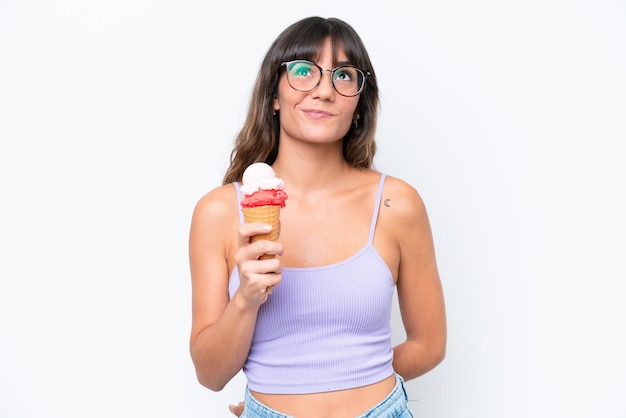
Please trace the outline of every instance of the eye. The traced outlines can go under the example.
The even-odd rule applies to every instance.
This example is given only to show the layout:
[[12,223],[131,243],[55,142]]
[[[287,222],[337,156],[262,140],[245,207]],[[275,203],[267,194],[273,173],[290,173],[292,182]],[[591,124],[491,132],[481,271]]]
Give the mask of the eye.
[[299,77],[307,77],[312,75],[313,65],[312,63],[305,61],[298,61],[291,63],[288,69],[290,76]]
[[334,76],[334,80],[337,81],[348,82],[353,80],[356,79],[355,73],[356,73],[355,69],[351,67],[342,67],[335,70]]

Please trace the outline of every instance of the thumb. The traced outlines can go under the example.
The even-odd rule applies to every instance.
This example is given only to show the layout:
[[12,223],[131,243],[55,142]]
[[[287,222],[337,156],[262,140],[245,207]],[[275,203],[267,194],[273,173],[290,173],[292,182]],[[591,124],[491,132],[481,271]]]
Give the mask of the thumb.
[[244,402],[240,402],[236,405],[232,405],[232,404],[228,406],[230,412],[236,416],[238,417],[243,413],[244,407]]

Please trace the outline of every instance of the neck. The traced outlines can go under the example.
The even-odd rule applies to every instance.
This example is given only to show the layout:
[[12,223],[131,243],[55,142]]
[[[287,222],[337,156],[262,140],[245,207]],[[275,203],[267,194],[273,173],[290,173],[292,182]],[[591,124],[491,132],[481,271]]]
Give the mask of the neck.
[[338,179],[345,178],[345,174],[353,168],[344,160],[340,142],[324,145],[316,144],[304,144],[296,149],[292,147],[280,147],[273,168],[277,175],[283,179],[293,193],[302,190],[309,192],[317,190],[327,190],[332,185],[338,183]]

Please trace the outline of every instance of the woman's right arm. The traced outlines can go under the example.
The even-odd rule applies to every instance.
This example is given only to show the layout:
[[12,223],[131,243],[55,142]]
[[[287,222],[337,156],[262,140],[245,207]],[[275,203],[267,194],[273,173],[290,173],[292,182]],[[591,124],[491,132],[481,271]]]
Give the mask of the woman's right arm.
[[[257,260],[262,253],[281,254],[282,245],[262,240],[251,245],[250,236],[265,232],[263,224],[248,224],[239,226],[239,208],[233,186],[227,185],[216,189],[201,198],[195,207],[190,228],[189,247],[190,266],[192,282],[192,326],[190,342],[190,350],[198,380],[203,385],[214,391],[219,391],[241,370],[249,352],[259,307],[267,298],[267,287],[280,283],[280,263],[279,259]],[[233,261],[237,262],[240,275],[240,286],[231,299],[228,292],[229,275]]]

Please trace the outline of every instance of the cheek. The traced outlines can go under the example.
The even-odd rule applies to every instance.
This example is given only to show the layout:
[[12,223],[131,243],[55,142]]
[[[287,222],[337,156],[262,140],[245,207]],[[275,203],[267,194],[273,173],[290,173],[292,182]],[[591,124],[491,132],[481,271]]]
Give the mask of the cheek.
[[346,114],[346,115],[343,119],[341,125],[341,131],[344,132],[344,136],[349,130],[353,122],[353,117],[350,115]]
[[290,94],[292,94],[293,88],[292,90],[287,81],[286,76],[283,74],[280,79],[278,84],[277,93],[274,99],[273,104],[275,110],[279,110],[281,106],[281,103],[283,103],[287,100],[289,100]]
[[352,99],[350,102],[346,103],[344,107],[345,111],[346,118],[350,119],[349,120],[349,124],[350,122],[351,124],[356,117],[358,104],[358,99],[356,100]]

